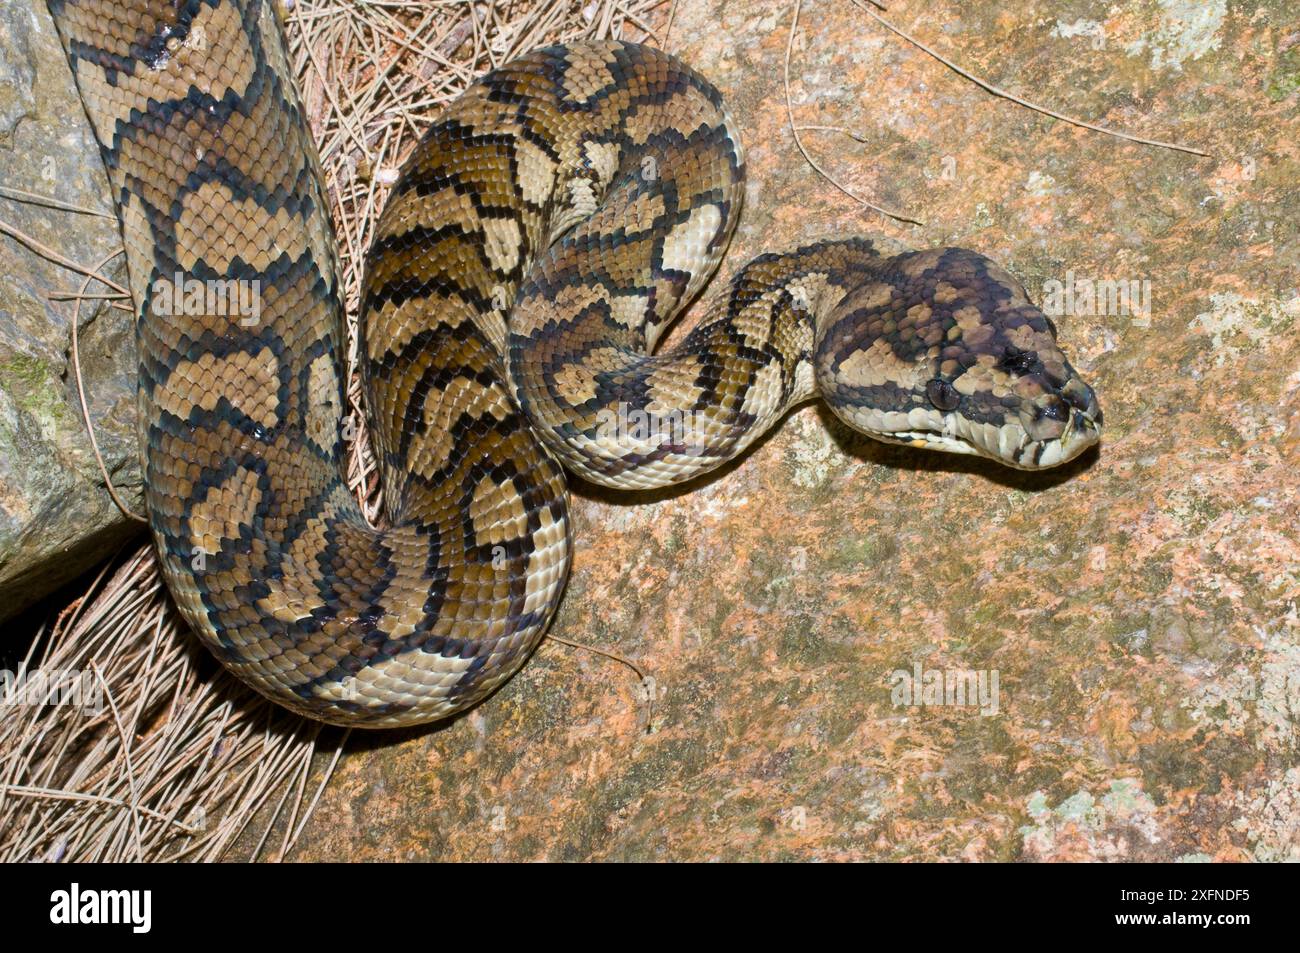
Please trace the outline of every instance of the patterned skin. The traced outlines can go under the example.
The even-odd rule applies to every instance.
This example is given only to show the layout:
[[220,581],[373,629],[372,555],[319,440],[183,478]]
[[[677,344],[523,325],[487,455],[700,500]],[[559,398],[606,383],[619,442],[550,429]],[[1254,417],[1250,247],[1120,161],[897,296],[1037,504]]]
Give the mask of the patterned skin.
[[[1009,275],[976,253],[950,248],[882,258],[865,239],[828,242],[750,262],[680,346],[655,354],[657,339],[714,272],[736,222],[745,171],[738,138],[716,89],[669,54],[629,43],[597,42],[538,50],[480,79],[428,131],[387,202],[369,255],[363,297],[361,363],[387,506],[385,527],[368,526],[341,478],[346,451],[339,267],[318,160],[300,111],[276,14],[265,0],[49,0],[119,202],[138,321],[140,430],[148,513],[170,591],[195,632],[226,666],[264,695],[310,718],[372,728],[437,720],[480,701],[521,666],[550,623],[567,577],[572,543],[563,467],[611,487],[655,487],[687,479],[732,459],[799,402],[820,394],[845,421],[873,437],[986,456],[1026,469],[1065,463],[1100,438],[1098,402],[1058,350],[1054,329]],[[250,292],[254,308],[229,308],[231,289]]]

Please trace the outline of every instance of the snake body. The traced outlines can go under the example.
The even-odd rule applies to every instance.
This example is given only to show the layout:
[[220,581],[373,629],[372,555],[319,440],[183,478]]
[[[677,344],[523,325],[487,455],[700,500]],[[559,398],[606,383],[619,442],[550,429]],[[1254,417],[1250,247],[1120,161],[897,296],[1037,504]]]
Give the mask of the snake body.
[[[473,705],[518,670],[551,621],[567,576],[572,544],[564,468],[610,487],[645,488],[682,481],[734,458],[793,406],[819,394],[850,425],[879,439],[988,456],[1025,469],[1064,463],[1099,439],[1098,401],[1058,348],[1055,329],[1006,271],[974,252],[949,248],[883,256],[864,238],[823,242],[749,262],[681,344],[657,353],[657,339],[714,272],[736,222],[745,174],[740,142],[718,90],[675,57],[626,42],[587,42],[538,50],[482,77],[429,128],[387,200],[367,259],[359,359],[384,493],[386,525],[370,526],[343,482],[347,442],[340,270],[319,163],[293,83],[278,15],[266,0],[48,0],[111,177],[138,314],[140,433],[148,515],[168,586],[186,620],[222,663],[259,692],[296,712],[331,723],[376,727],[426,722]],[[255,316],[175,290],[254,288]]]

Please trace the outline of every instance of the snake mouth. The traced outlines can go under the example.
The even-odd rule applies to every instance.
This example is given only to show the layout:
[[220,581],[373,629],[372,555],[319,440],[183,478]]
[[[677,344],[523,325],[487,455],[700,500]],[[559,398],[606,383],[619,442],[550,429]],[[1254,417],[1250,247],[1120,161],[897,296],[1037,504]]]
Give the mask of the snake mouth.
[[1062,436],[1048,440],[1030,441],[1020,451],[1015,461],[1004,461],[1020,469],[1033,470],[1049,468],[1064,464],[1076,458],[1087,449],[1101,441],[1101,422],[1091,414],[1083,411],[1075,410],[1071,412]]
[[[867,429],[869,435],[884,442],[952,453],[981,456],[1020,470],[1040,470],[1059,466],[1070,461],[1101,439],[1101,424],[1092,414],[1082,410],[1072,410],[1058,436],[1034,439],[1019,419],[1000,424],[973,421],[955,412],[943,414],[941,420],[926,420],[922,428],[887,431]],[[941,417],[937,413],[927,417]]]

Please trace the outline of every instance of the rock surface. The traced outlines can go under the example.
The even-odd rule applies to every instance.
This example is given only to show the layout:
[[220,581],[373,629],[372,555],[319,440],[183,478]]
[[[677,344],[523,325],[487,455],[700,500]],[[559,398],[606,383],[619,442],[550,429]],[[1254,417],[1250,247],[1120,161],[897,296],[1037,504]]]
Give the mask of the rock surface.
[[[891,19],[992,82],[1094,122],[1205,148],[1212,159],[1128,143],[1056,122],[978,90],[845,3],[807,2],[790,60],[795,122],[854,131],[805,130],[808,151],[851,190],[929,223],[904,227],[872,215],[809,169],[789,133],[782,76],[791,4],[703,0],[679,5],[668,46],[710,76],[728,98],[749,149],[748,205],[724,272],[762,251],[862,231],[918,247],[961,243],[1000,260],[1043,302],[1067,283],[1079,294],[1058,322],[1067,351],[1100,393],[1108,423],[1102,451],[1045,477],[875,445],[809,405],[738,463],[692,486],[654,494],[616,494],[575,485],[578,551],[554,634],[630,657],[652,677],[643,683],[613,661],[549,641],[521,675],[476,711],[429,730],[353,736],[300,844],[301,859],[523,859],[1300,860],[1300,552],[1295,529],[1300,509],[1299,234],[1300,24],[1285,2],[1153,0],[1108,8],[1068,1],[1008,6],[988,0],[892,4]],[[0,237],[8,281],[0,287],[0,617],[126,532],[90,458],[67,369],[69,306],[46,298],[81,281]],[[112,209],[49,19],[11,3],[0,18],[0,182],[97,210]],[[131,400],[135,373],[128,314],[83,308],[86,384],[109,467],[138,507]],[[113,221],[0,199],[0,219],[88,266],[107,256],[117,239]],[[977,672],[988,695],[983,708],[902,698],[901,684],[921,673]],[[1139,306],[1126,313],[1085,300],[1082,281],[1137,281]],[[37,576],[18,567],[65,553]]]
[[[704,0],[679,6],[668,46],[709,75],[726,94],[748,145],[751,183],[745,216],[724,272],[758,252],[830,234],[881,232],[914,246],[965,244],[1002,261],[1040,301],[1068,278],[1149,281],[1149,314],[1079,306],[1058,320],[1067,351],[1100,393],[1108,425],[1100,454],[1042,478],[979,463],[884,448],[850,434],[816,406],[805,407],[740,463],[684,492],[618,496],[577,487],[577,563],[553,633],[627,655],[654,677],[650,693],[621,665],[550,642],[509,686],[469,715],[427,732],[353,736],[303,839],[302,859],[626,859],[1300,860],[1300,550],[1298,269],[1300,24],[1286,3],[1154,2],[1121,5],[967,2],[891,4],[890,18],[992,82],[1091,121],[1203,147],[1212,159],[1136,145],[1056,122],[978,90],[845,3],[806,2],[790,69],[796,122],[853,129],[867,141],[816,129],[802,133],[812,155],[852,190],[927,221],[920,229],[883,222],[818,177],[797,153],[786,119],[782,72],[791,4]],[[893,672],[975,670],[1000,677],[997,709],[893,704]]]
[[[106,492],[85,431],[70,359],[73,302],[49,297],[79,290],[84,276],[43,256],[12,234],[0,233],[0,432],[0,621],[86,571],[140,529],[122,516]],[[120,235],[100,158],[52,22],[43,4],[7,3],[0,12],[0,221],[80,266],[91,268],[120,248]],[[140,510],[140,484],[134,426],[135,352],[130,311],[111,308],[102,297],[84,300],[80,312],[80,350],[84,385],[105,463],[127,504]],[[101,273],[124,287],[126,265],[119,254]],[[15,194],[16,189],[90,212],[72,211]],[[92,281],[87,293],[102,296],[107,287]]]

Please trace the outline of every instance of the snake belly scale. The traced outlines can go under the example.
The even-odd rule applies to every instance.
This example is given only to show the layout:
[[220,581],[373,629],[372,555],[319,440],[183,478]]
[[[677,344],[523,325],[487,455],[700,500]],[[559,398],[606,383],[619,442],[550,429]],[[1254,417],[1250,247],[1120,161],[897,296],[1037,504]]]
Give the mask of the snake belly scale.
[[[370,526],[346,488],[341,273],[319,163],[293,84],[278,14],[267,0],[48,0],[101,148],[120,213],[138,319],[140,436],[148,516],[168,586],[186,621],[222,663],[261,694],[301,714],[335,724],[381,727],[437,720],[479,701],[519,669],[550,623],[567,577],[573,541],[564,469],[611,487],[646,488],[682,481],[732,460],[794,405],[819,395],[851,426],[878,439],[990,457],[1023,469],[1062,464],[1099,440],[1102,412],[1057,345],[1055,329],[1008,273],[976,253],[950,247],[883,257],[865,238],[828,241],[750,261],[680,344],[658,353],[656,341],[717,268],[737,219],[745,175],[740,140],[717,89],[682,62],[657,49],[623,42],[586,42],[537,50],[481,78],[428,129],[388,199],[366,261],[360,363],[386,504],[385,526]],[[212,293],[166,308],[168,282],[254,289],[256,317],[215,306]]]

